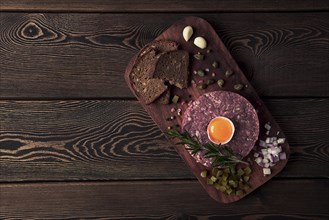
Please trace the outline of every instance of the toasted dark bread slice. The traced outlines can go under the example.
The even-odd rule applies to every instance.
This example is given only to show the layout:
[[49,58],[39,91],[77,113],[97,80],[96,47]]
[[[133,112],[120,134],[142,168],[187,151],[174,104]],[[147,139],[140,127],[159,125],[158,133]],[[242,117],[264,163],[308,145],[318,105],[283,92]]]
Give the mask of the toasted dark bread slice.
[[131,80],[134,89],[135,89],[137,96],[141,98],[147,105],[151,103],[158,98],[167,90],[167,86],[165,85],[163,80],[159,79],[152,79],[156,64],[159,57],[156,56],[164,52],[175,50],[177,49],[178,45],[176,42],[170,41],[155,41],[145,46],[138,55],[129,76]]
[[175,50],[177,51],[172,51],[163,53],[158,55],[157,57],[158,57],[154,73],[153,72],[153,77],[156,78],[164,80],[169,81],[170,84],[174,85],[179,88],[187,88],[188,86],[189,73],[188,69],[189,61],[189,53],[183,50]]
[[142,92],[143,96],[143,98],[146,104],[149,104],[153,102],[158,98],[162,96],[161,95],[167,91],[168,87],[164,84],[162,80],[158,79],[149,79],[146,83]]
[[170,100],[170,94],[171,96],[170,88],[168,85],[168,89],[162,94],[161,95],[159,98],[157,98],[155,102],[161,104],[169,104]]

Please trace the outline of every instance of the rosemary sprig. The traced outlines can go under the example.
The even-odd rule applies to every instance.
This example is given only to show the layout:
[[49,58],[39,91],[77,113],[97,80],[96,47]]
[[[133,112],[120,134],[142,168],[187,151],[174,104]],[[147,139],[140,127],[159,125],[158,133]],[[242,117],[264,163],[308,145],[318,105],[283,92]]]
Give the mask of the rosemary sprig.
[[212,143],[208,143],[204,145],[203,145],[196,140],[187,133],[181,133],[175,129],[170,129],[167,133],[170,138],[176,138],[180,140],[181,141],[176,144],[181,145],[186,145],[188,146],[187,150],[191,150],[191,153],[194,155],[201,150],[205,150],[205,157],[209,158],[213,158],[212,165],[214,167],[219,167],[217,166],[226,167],[231,167],[239,163],[248,164],[247,162],[243,161],[236,157],[230,148],[226,145],[217,145]]

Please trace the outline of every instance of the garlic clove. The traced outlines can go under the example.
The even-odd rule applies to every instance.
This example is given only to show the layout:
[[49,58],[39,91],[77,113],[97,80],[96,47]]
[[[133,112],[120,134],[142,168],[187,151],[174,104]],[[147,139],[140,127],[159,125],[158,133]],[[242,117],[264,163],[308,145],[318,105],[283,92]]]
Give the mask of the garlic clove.
[[202,49],[206,48],[207,47],[207,43],[205,39],[202,37],[196,37],[194,40],[194,44],[198,47]]
[[183,30],[183,36],[186,42],[189,41],[189,40],[193,34],[193,28],[190,26],[186,26]]

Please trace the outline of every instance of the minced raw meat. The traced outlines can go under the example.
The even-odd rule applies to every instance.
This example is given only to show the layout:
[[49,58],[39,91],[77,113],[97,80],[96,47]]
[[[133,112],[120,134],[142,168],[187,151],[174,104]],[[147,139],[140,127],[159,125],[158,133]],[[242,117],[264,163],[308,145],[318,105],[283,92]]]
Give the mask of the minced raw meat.
[[[233,137],[230,142],[225,145],[230,147],[235,154],[240,158],[247,156],[254,146],[259,134],[259,122],[256,110],[249,101],[237,93],[225,91],[216,91],[202,95],[189,106],[184,113],[182,123],[182,130],[188,132],[190,136],[196,138],[202,145],[210,142],[207,133],[207,127],[209,123],[213,118],[221,116],[229,118],[233,123],[235,127],[235,131]],[[212,162],[210,158],[204,158],[204,151],[199,151],[196,155],[192,155],[197,161],[210,168]]]

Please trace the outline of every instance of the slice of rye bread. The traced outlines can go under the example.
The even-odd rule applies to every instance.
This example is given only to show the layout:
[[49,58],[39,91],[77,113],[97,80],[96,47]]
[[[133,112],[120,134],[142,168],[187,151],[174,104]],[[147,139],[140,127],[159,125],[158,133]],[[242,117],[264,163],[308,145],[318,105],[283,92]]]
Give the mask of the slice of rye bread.
[[169,85],[168,88],[163,94],[162,93],[160,97],[155,100],[156,103],[163,104],[169,104],[170,100],[170,94],[171,96],[170,87]]
[[136,93],[146,104],[150,104],[165,92],[168,88],[161,79],[152,79],[153,73],[155,69],[155,65],[158,58],[158,54],[169,51],[176,50],[178,47],[178,43],[171,41],[155,41],[145,46],[137,56],[135,63],[129,75],[134,89],[135,89]]
[[188,86],[189,70],[188,72],[189,60],[189,53],[183,50],[175,50],[177,51],[172,51],[163,53],[158,55],[158,58],[153,76],[155,78],[162,79],[167,81],[171,84],[181,89],[183,88],[187,88]]
[[151,78],[153,79],[149,79],[145,84],[144,88],[142,92],[143,96],[143,99],[147,105],[153,102],[158,98],[161,97],[162,94],[165,93],[168,88],[163,82],[163,80],[155,79]]

